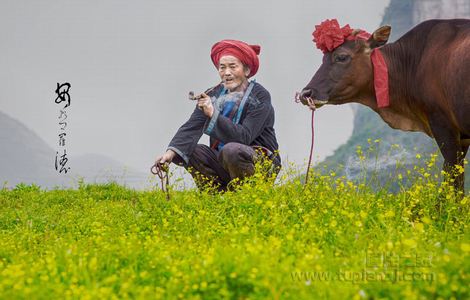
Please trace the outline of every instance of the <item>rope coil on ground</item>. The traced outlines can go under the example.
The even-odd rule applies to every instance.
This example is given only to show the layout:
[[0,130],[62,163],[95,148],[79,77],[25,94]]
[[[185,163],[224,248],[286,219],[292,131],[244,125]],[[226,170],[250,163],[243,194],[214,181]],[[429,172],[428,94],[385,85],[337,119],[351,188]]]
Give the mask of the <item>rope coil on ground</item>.
[[170,195],[168,187],[169,185],[169,168],[168,164],[157,164],[157,163],[152,166],[150,170],[152,174],[156,175],[160,178],[162,191],[166,194],[166,199],[170,201]]

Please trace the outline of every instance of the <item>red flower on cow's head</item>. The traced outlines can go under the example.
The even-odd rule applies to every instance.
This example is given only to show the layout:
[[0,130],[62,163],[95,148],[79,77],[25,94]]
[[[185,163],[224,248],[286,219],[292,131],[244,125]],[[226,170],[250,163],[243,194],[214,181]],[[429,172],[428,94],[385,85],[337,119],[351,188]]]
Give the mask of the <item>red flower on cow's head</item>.
[[333,50],[339,46],[344,43],[345,40],[353,31],[348,24],[341,28],[340,27],[338,22],[335,18],[331,20],[327,19],[320,24],[315,26],[315,30],[312,34],[313,36],[313,40],[316,44],[317,48],[325,53]]

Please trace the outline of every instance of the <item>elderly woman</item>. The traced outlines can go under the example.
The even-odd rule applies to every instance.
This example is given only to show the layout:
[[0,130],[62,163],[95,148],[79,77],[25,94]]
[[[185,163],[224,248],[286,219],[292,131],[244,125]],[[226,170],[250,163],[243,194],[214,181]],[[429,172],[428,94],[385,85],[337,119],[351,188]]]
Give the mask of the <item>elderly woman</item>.
[[[278,152],[278,145],[273,127],[275,116],[269,93],[264,87],[254,81],[247,80],[258,72],[260,46],[247,44],[241,41],[231,40],[222,40],[213,46],[211,52],[211,58],[219,73],[222,82],[217,86],[196,97],[198,100],[196,108],[187,122],[181,126],[171,141],[165,153],[157,157],[155,162],[157,166],[171,162],[184,166],[190,172],[199,188],[203,188],[208,181],[216,184],[219,190],[226,190],[229,182],[236,177],[241,179],[254,173],[254,165],[260,157],[267,157],[274,167],[274,171],[278,172],[281,164]],[[204,133],[210,136],[210,147],[197,142]]]

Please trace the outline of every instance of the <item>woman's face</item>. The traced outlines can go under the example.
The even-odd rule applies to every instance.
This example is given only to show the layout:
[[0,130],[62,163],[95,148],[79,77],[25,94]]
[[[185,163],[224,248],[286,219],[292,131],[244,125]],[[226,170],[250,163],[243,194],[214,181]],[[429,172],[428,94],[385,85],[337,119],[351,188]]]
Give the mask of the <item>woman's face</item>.
[[219,75],[225,88],[232,92],[242,92],[246,89],[248,81],[247,77],[250,71],[248,68],[244,67],[243,63],[239,59],[235,57],[230,55],[226,55],[221,57],[219,61],[219,65],[218,69]]

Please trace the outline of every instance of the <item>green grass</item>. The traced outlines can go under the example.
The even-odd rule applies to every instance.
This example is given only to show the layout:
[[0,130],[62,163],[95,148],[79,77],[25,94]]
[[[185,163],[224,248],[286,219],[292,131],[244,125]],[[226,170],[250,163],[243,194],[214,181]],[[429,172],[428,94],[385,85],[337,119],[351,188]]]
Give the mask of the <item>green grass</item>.
[[[274,185],[264,182],[259,174],[235,191],[214,195],[193,190],[171,192],[171,200],[167,201],[161,191],[134,191],[114,184],[92,185],[81,184],[78,189],[45,191],[35,186],[18,185],[14,190],[0,190],[0,297],[4,299],[56,298],[109,299],[117,298],[212,299],[428,299],[469,299],[470,240],[469,231],[469,197],[456,198],[447,183],[440,184],[431,180],[431,176],[416,175],[412,185],[393,194],[384,190],[372,191],[365,182],[358,184],[328,175],[313,174],[309,185],[305,190],[298,177],[286,174]],[[438,209],[436,203],[442,198],[447,198]]]

